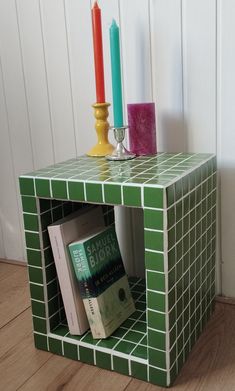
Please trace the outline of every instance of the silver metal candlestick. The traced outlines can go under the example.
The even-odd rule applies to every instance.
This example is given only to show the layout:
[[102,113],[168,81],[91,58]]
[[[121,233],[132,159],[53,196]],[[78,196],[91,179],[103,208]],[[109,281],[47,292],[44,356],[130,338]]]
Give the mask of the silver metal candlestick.
[[110,128],[114,131],[114,135],[116,142],[117,140],[117,144],[111,155],[106,155],[106,159],[109,160],[127,160],[132,159],[136,157],[136,155],[127,150],[123,144],[123,141],[125,137],[125,129],[129,127],[127,126],[123,126],[121,127],[114,127]]

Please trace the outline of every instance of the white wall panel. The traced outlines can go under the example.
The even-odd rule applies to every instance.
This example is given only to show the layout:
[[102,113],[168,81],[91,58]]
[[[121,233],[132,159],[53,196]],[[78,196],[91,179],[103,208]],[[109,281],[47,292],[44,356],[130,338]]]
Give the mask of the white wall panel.
[[152,73],[154,100],[156,104],[158,122],[157,133],[157,139],[158,151],[178,152],[186,150],[186,136],[183,115],[182,72],[182,51],[181,28],[181,0],[150,0],[151,29],[152,59]]
[[42,34],[40,19],[39,0],[17,0],[17,7],[19,22],[19,27],[23,61],[25,80],[28,108],[31,132],[33,154],[34,158],[35,168],[39,168],[53,163],[54,157],[51,123],[47,86],[47,82]]
[[1,177],[3,185],[1,191],[1,216],[3,232],[3,238],[5,251],[7,259],[23,259],[25,255],[24,246],[22,224],[21,204],[19,196],[18,183],[18,176],[23,173],[31,171],[34,167],[31,145],[31,139],[28,110],[28,103],[26,98],[24,70],[22,64],[22,54],[20,42],[18,19],[15,1],[11,0],[4,0],[0,2],[0,40],[1,44],[0,48],[1,62],[1,103],[1,121],[3,121],[1,128],[1,168]]
[[0,218],[1,228],[0,233],[1,257],[5,257],[9,259],[22,260],[24,256],[19,215],[19,211],[17,201],[17,188],[18,183],[16,179],[15,170],[13,164],[13,150],[11,144],[10,137],[9,120],[6,108],[5,87],[4,89],[1,64],[0,62],[0,132],[1,136],[0,149],[0,180],[1,184],[0,197]]
[[91,13],[89,1],[85,2],[73,0],[65,0],[65,12],[68,42],[68,50],[71,78],[72,102],[74,115],[76,138],[77,153],[78,155],[86,153],[96,142],[96,135],[94,127],[95,120],[93,116],[93,109],[91,106],[95,101],[95,83],[93,57],[93,48],[91,24]]
[[64,160],[76,156],[75,121],[72,100],[72,94],[70,72],[68,51],[66,25],[65,20],[64,4],[63,0],[39,0],[42,21],[43,37],[45,52],[46,64],[48,83],[53,137],[55,157],[56,162]]
[[222,1],[220,0],[218,10],[219,15],[218,22],[218,38],[219,42],[218,51],[218,137],[218,153],[220,169],[221,185],[221,229],[222,247],[221,251],[222,261],[222,293],[227,296],[235,297],[235,263],[234,259],[235,249],[235,188],[235,122],[234,118],[235,96],[235,42],[233,38],[235,35],[235,5],[233,0]]
[[31,171],[33,167],[33,158],[31,148],[31,138],[29,124],[28,110],[25,91],[25,83],[23,70],[17,17],[15,4],[15,0],[2,0],[0,3],[0,21],[1,53],[3,77],[9,125],[9,132],[12,151],[13,164],[16,176],[25,172]]
[[209,0],[182,0],[183,65],[183,76],[184,122],[186,135],[186,150],[192,152],[216,152],[216,2]]
[[130,0],[127,2],[124,0],[120,0],[121,22],[121,28],[122,48],[124,81],[123,79],[124,86],[125,100],[126,104],[131,103],[149,102],[152,101],[152,86],[151,63],[151,54],[149,16],[149,1],[143,0]]

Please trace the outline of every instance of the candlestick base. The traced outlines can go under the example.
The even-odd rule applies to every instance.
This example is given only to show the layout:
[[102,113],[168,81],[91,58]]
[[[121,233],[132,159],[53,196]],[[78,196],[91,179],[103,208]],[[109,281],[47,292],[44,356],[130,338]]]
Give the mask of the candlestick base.
[[108,111],[108,107],[111,105],[108,103],[96,103],[91,106],[94,108],[94,115],[96,119],[95,123],[95,127],[97,135],[98,141],[96,145],[87,153],[88,156],[99,157],[103,157],[109,154],[111,154],[114,149],[114,145],[110,144],[108,138],[109,124],[107,120],[109,114]]
[[117,145],[115,149],[113,150],[112,154],[106,156],[106,159],[109,160],[113,160],[117,161],[122,160],[127,160],[135,158],[136,156],[135,154],[130,152],[124,147],[123,143],[122,143],[125,137],[125,130],[127,127],[128,126],[125,126],[121,127],[114,127],[110,129],[113,129],[114,133],[115,140],[117,141]]

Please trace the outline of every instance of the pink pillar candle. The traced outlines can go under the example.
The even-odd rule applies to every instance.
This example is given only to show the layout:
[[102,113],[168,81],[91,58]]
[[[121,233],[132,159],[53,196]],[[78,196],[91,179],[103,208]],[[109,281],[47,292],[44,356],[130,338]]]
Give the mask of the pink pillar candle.
[[156,129],[155,108],[155,104],[151,102],[152,103],[141,103],[127,104],[128,117],[129,135],[129,148],[131,152],[137,155],[151,155],[156,154],[157,150],[156,145]]

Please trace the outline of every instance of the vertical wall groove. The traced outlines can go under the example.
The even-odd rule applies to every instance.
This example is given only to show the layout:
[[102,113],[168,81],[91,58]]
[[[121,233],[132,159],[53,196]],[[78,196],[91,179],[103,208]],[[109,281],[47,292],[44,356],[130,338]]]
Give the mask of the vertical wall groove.
[[45,47],[45,41],[44,37],[43,26],[42,11],[41,0],[38,0],[39,11],[40,19],[41,34],[42,40],[43,56],[45,72],[46,85],[48,102],[49,113],[50,125],[51,136],[53,152],[53,162],[55,163],[56,161],[55,144],[53,127],[53,123],[51,107],[50,95],[49,88],[48,76],[47,65]]
[[77,138],[76,125],[75,116],[74,97],[72,81],[71,68],[70,48],[68,32],[68,22],[66,12],[66,8],[65,1],[67,0],[63,0],[64,12],[65,29],[66,33],[67,49],[68,62],[69,76],[70,89],[72,108],[72,118],[73,122],[75,146],[75,150],[76,156],[78,155],[77,148],[78,143]]

